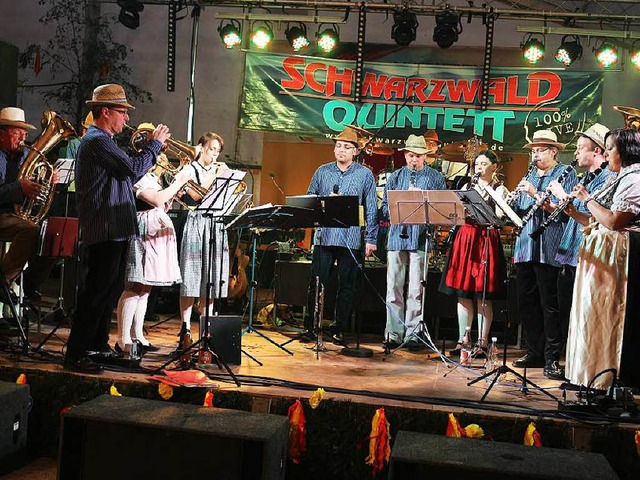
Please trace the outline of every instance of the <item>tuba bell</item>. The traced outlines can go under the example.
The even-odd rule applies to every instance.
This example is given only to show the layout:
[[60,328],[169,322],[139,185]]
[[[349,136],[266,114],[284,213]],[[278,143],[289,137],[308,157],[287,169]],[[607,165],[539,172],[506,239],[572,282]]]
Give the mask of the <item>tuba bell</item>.
[[623,115],[625,128],[629,128],[637,130],[640,130],[640,110],[632,107],[620,106],[616,105],[612,107]]
[[15,205],[14,210],[17,216],[37,225],[47,213],[52,203],[55,192],[55,186],[53,182],[54,167],[47,161],[46,154],[57,144],[63,140],[76,135],[75,128],[55,112],[47,110],[43,114],[41,122],[43,128],[42,132],[32,145],[26,147],[30,150],[18,173],[17,180],[28,179],[40,184],[40,192],[35,199],[25,199],[23,203]]

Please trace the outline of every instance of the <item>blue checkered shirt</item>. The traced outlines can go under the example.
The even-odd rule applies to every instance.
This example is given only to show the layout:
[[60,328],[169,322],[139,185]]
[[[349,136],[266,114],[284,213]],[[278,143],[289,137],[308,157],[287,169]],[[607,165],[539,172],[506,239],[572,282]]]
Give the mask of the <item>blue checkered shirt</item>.
[[[403,167],[393,172],[388,178],[385,188],[382,206],[382,214],[386,220],[389,218],[389,214],[387,190],[408,190],[410,186],[423,190],[446,190],[446,184],[444,176],[429,166],[426,166],[421,170],[413,172],[406,166]],[[405,225],[408,238],[404,239],[400,238],[400,235],[403,230],[403,225],[392,224],[389,229],[387,240],[387,251],[396,251],[405,250],[409,251],[424,250],[427,225]]]
[[[375,182],[372,172],[366,167],[354,162],[344,172],[339,169],[336,162],[332,162],[320,166],[313,175],[307,193],[308,195],[328,196],[334,193],[334,186],[338,185],[338,193],[347,196],[358,196],[360,205],[364,206],[366,223],[365,234],[365,242],[375,245],[377,241],[378,230],[376,193]],[[314,240],[315,245],[334,246],[340,246],[352,249],[359,249],[361,245],[361,239],[360,226],[345,228],[333,228],[325,227],[316,229]]]
[[[559,267],[561,263],[557,262],[556,256],[566,223],[566,218],[562,221],[552,222],[539,238],[535,240],[530,237],[530,233],[536,230],[545,220],[549,214],[543,208],[539,208],[531,219],[526,224],[516,241],[514,256],[514,263],[536,262]],[[528,178],[529,182],[540,192],[545,192],[550,183],[558,178],[568,166],[558,163],[541,177],[536,169]],[[536,202],[533,198],[522,191],[514,205],[514,212],[522,218]],[[565,178],[561,184],[565,191],[571,191],[578,181],[574,169]],[[560,202],[555,196],[551,196],[551,202],[556,203]]]

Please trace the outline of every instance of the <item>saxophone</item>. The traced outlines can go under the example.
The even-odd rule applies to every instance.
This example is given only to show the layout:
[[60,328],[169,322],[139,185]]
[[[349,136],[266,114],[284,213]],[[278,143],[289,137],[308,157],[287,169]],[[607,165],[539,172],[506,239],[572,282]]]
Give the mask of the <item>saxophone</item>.
[[18,173],[17,180],[28,179],[40,184],[40,192],[35,199],[25,199],[22,204],[15,204],[14,211],[17,216],[34,224],[38,224],[47,213],[52,204],[55,188],[53,181],[54,168],[47,160],[46,155],[52,148],[62,140],[76,135],[75,130],[71,124],[52,111],[47,110],[43,114],[41,122],[43,128],[42,132],[32,145],[27,147],[29,151]]

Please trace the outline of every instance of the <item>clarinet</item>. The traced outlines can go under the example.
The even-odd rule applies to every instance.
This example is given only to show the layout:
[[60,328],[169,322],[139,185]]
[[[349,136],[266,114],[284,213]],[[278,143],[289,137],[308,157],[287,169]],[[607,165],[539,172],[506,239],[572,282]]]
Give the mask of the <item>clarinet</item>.
[[[547,218],[538,229],[529,234],[532,239],[537,240],[550,224],[557,219],[568,206],[572,203],[576,196],[570,193],[563,201],[559,203],[557,207]],[[592,181],[605,169],[609,162],[605,161],[594,171],[586,173],[580,183],[585,187]]]
[[[505,197],[505,201],[509,207],[513,207],[513,206],[519,198],[522,191],[516,188],[512,191]],[[528,171],[526,173],[522,178],[518,184],[523,181],[528,179],[532,174],[537,167],[537,161],[532,159],[529,165]]]
[[[534,204],[531,208],[525,215],[522,219],[522,227],[518,227],[515,231],[516,235],[520,235],[522,231],[527,224],[533,217],[535,214],[550,197],[551,195],[550,191],[545,191],[543,194],[539,195]],[[577,160],[574,159],[565,169],[556,180],[560,183],[562,183],[570,172],[574,170],[574,168],[577,164]]]

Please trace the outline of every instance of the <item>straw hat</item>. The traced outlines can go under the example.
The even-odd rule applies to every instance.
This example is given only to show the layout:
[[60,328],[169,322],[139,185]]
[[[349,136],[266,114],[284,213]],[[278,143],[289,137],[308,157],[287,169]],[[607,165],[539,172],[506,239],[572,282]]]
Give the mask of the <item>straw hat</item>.
[[348,126],[334,138],[334,142],[340,141],[347,142],[354,144],[356,147],[360,148],[360,137],[358,133],[354,128]]
[[605,150],[605,138],[606,134],[610,131],[608,127],[598,123],[596,123],[584,131],[577,131],[575,136],[583,136],[588,138],[598,145],[601,149]]
[[87,129],[92,125],[93,125],[94,120],[92,112],[89,112],[85,118],[82,124],[82,126],[86,129]]
[[26,123],[24,110],[16,107],[7,107],[0,110],[0,126],[7,126],[16,127],[24,129],[36,129],[33,125]]
[[557,141],[557,135],[553,131],[549,130],[539,130],[534,132],[532,141],[524,145],[523,148],[527,149],[531,149],[535,146],[549,146],[557,148],[559,150],[563,150],[567,145]]
[[121,85],[115,84],[105,84],[95,88],[93,92],[92,99],[86,101],[86,104],[90,106],[98,105],[113,106],[119,106],[131,109],[136,109],[128,103],[126,97],[124,89]]
[[405,143],[404,148],[399,148],[398,151],[409,151],[418,154],[424,154],[433,152],[433,149],[429,149],[426,144],[425,137],[416,135],[410,134]]

